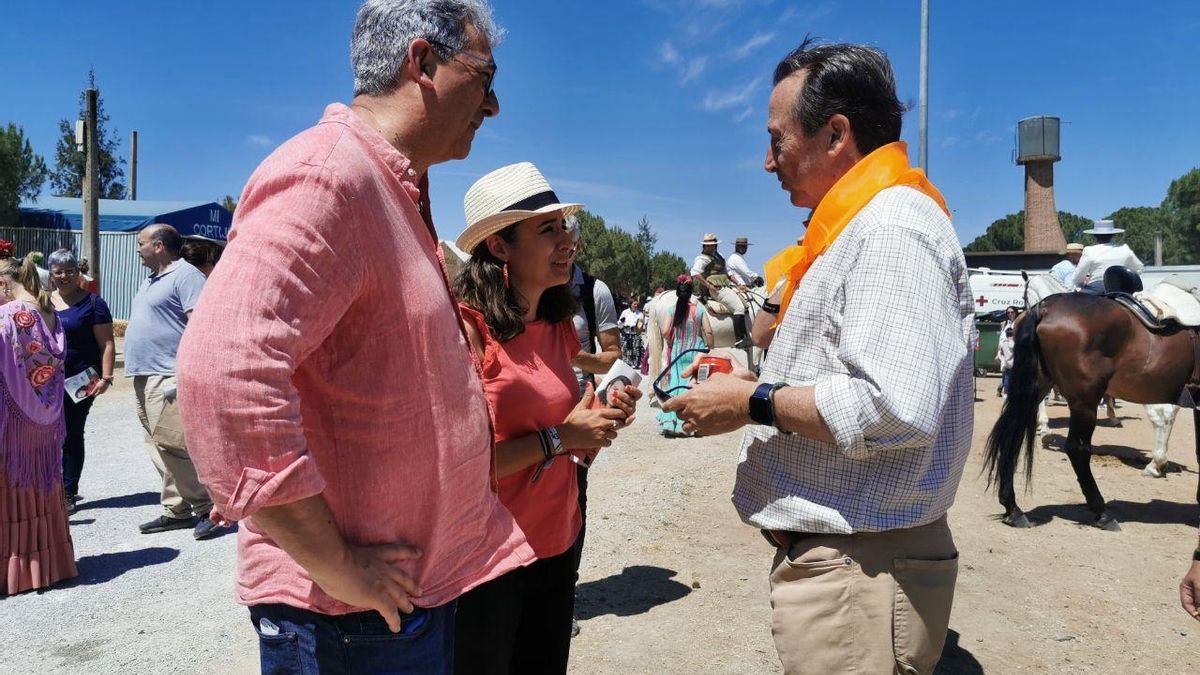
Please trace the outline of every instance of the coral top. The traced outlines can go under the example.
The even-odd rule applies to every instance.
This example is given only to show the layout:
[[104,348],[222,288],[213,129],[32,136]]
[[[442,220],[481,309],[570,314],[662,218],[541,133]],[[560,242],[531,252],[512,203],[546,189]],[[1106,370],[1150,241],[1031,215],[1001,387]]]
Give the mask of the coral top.
[[[477,327],[484,340],[485,350],[482,369],[485,392],[494,417],[496,444],[561,424],[579,401],[579,388],[570,362],[581,349],[572,320],[552,324],[544,321],[526,322],[524,332],[508,342],[499,343],[487,327],[481,313],[460,303],[463,316]],[[581,527],[576,465],[565,454],[555,459],[536,481],[531,481],[537,464],[498,480],[498,491],[501,501],[512,513],[538,558],[542,559],[562,554],[572,546]]]

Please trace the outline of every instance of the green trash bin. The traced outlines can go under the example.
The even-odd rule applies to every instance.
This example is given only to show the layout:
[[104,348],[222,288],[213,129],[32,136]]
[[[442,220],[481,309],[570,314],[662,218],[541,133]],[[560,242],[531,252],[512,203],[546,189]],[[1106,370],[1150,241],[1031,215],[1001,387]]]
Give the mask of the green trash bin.
[[996,359],[1001,322],[977,319],[975,323],[976,331],[974,362],[974,371],[976,376],[981,377],[989,373],[1000,373],[999,363]]

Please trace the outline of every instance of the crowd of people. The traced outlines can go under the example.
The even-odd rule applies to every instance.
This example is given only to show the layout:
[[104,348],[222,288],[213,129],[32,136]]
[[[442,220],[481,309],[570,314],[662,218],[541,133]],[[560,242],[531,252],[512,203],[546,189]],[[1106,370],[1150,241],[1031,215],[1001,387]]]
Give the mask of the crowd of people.
[[[85,431],[91,408],[115,383],[116,347],[113,316],[85,262],[68,249],[54,250],[49,256],[33,250],[18,258],[12,242],[0,241],[0,367],[5,414],[0,418],[3,464],[0,504],[0,542],[6,563],[0,582],[0,596],[44,588],[77,575],[68,519],[81,502],[80,482],[86,458]],[[151,273],[136,295],[125,338],[125,375],[132,380],[138,404],[138,415],[151,442],[151,460],[163,475],[162,502],[167,514],[139,527],[147,534],[189,526],[198,540],[213,536],[217,531],[207,517],[211,504],[189,461],[177,412],[171,425],[175,350],[186,326],[188,313],[203,287],[204,274],[179,257],[187,243],[170,225],[155,224],[138,234],[138,254]],[[205,252],[211,270],[220,253]],[[204,250],[221,247],[217,242],[202,242]]]
[[[693,354],[713,343],[705,295],[742,317],[736,289],[758,283],[741,238],[728,262],[710,233],[690,273],[677,279],[673,311],[649,318],[632,305],[618,316],[610,289],[575,264],[584,243],[571,217],[583,205],[563,200],[531,162],[508,164],[481,177],[464,195],[464,225],[455,242],[471,259],[450,279],[429,205],[429,167],[468,156],[478,127],[500,112],[493,52],[501,34],[484,0],[366,0],[359,9],[351,43],[354,100],[329,105],[319,123],[282,144],[257,168],[244,189],[227,249],[191,248],[166,224],[140,231],[137,252],[150,273],[136,297],[125,342],[125,367],[161,481],[161,515],[140,527],[145,534],[190,528],[198,540],[239,521],[235,590],[258,637],[262,672],[563,673],[568,664],[578,570],[586,530],[588,469],[632,421],[643,393],[629,385],[598,401],[594,383],[621,358],[640,363],[640,349],[622,336],[654,328],[663,334],[670,391],[657,418],[664,432],[713,435],[744,429],[733,500],[741,517],[768,541],[772,633],[780,660],[788,673],[933,672],[946,639],[959,558],[946,517],[971,447],[973,304],[963,255],[941,194],[907,158],[891,65],[874,47],[801,43],[776,66],[768,109],[769,148],[763,164],[797,208],[813,209],[804,237],[767,264],[768,299],[753,326],[735,320],[739,346],[771,346],[759,373],[738,367],[695,384]],[[28,523],[29,536],[9,552],[4,594],[50,585],[76,573],[66,515],[78,485],[87,402],[66,408],[64,383],[75,368],[96,368],[95,397],[113,383],[111,316],[102,300],[81,286],[78,261],[67,250],[50,255],[47,294],[33,258],[0,260],[0,390],[13,413],[0,420],[4,448],[2,521]],[[1200,571],[1195,565],[1183,588],[1193,604]]]

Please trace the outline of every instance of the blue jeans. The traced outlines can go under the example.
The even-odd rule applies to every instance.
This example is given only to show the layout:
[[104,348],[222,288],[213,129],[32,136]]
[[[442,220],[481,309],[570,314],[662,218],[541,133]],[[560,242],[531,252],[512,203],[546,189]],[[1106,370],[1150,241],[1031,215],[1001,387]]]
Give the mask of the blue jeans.
[[1002,374],[1001,391],[1005,394],[1009,394],[1009,388],[1011,377],[1011,369],[1006,368],[1002,370]]
[[448,674],[453,673],[455,616],[456,602],[452,602],[432,609],[416,608],[412,614],[401,614],[402,628],[400,633],[391,633],[382,617],[374,611],[332,616],[279,604],[256,605],[249,607],[251,619],[259,638],[261,672],[265,675],[329,674],[333,675],[401,673]]

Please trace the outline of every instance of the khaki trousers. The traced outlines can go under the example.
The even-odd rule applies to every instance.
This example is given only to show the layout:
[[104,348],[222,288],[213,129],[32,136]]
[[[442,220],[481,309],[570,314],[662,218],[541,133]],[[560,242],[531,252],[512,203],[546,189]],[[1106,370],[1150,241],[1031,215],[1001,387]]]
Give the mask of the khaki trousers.
[[138,417],[147,435],[146,441],[150,444],[150,456],[163,481],[160,501],[168,517],[180,519],[208,514],[212,507],[212,502],[206,490],[199,480],[194,466],[185,448],[175,448],[158,445],[150,437],[164,408],[164,394],[175,391],[175,376],[150,375],[134,377],[134,388],[137,404]]
[[732,286],[719,287],[714,297],[717,301],[726,306],[732,315],[737,316],[745,313],[745,306],[741,297]]
[[787,550],[778,547],[770,577],[773,638],[786,674],[862,673],[867,674],[932,674],[945,642],[957,574],[957,551],[944,516],[930,525],[910,529],[848,535],[814,535],[799,540]]

